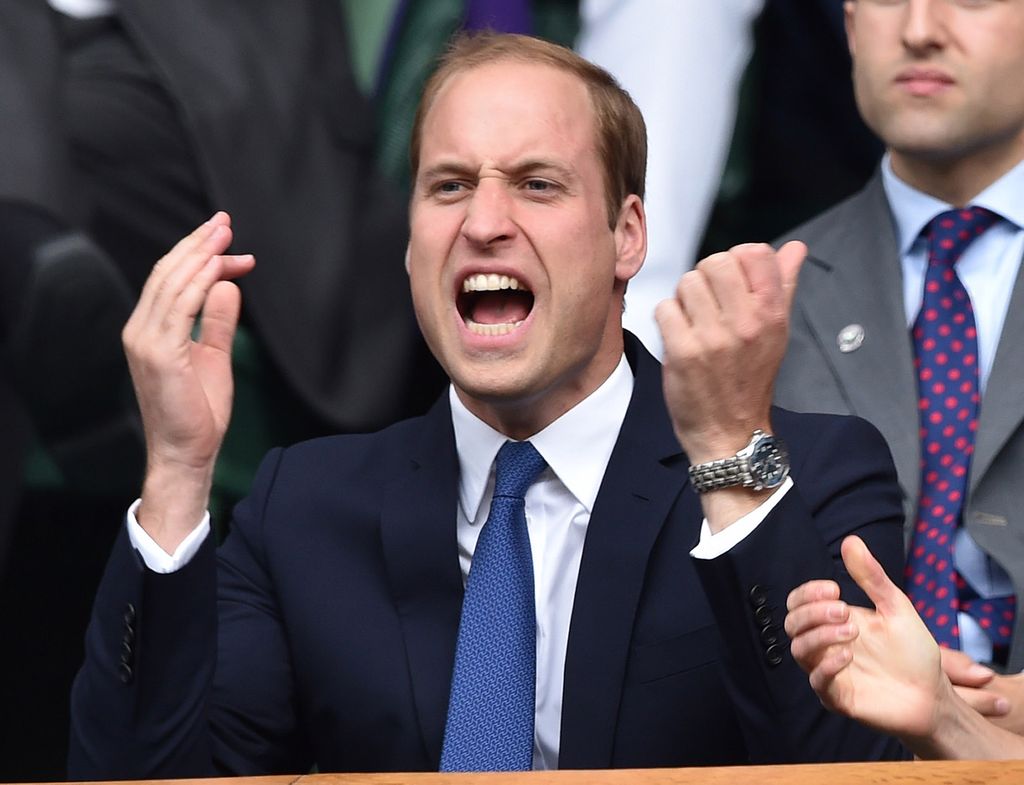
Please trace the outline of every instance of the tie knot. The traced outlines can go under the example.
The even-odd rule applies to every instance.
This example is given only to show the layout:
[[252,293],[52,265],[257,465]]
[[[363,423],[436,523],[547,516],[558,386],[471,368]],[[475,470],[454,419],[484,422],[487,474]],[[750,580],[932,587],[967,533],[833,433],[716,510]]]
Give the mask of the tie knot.
[[527,490],[547,464],[529,441],[518,442],[506,441],[498,452],[496,460],[496,475],[494,496],[503,496],[523,498]]
[[978,206],[946,211],[935,216],[924,231],[928,241],[929,263],[950,267],[954,266],[970,242],[989,228],[998,220],[998,215],[989,210]]

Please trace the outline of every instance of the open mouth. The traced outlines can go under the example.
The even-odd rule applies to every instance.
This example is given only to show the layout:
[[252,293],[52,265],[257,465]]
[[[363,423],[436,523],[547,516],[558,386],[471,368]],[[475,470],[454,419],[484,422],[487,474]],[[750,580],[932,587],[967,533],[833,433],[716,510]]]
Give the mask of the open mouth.
[[461,291],[457,299],[457,308],[468,330],[476,334],[494,336],[507,334],[520,326],[530,313],[534,303],[534,295],[514,278],[504,274],[470,274],[463,282]]

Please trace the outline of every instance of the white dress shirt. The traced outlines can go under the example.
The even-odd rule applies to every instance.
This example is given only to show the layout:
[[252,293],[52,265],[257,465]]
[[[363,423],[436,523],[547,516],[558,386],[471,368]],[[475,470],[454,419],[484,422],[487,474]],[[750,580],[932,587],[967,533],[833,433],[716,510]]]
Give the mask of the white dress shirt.
[[623,325],[639,337],[651,353],[660,358],[663,352],[661,335],[654,318],[654,309],[660,301],[673,295],[680,276],[693,266],[711,208],[717,195],[733,135],[740,83],[753,49],[753,29],[765,0],[580,0],[581,28],[576,48],[581,55],[611,72],[633,98],[645,118],[648,135],[648,160],[645,203],[648,227],[648,254],[642,269],[629,283]]
[[81,19],[112,15],[116,9],[114,0],[48,0],[50,7],[65,15]]
[[[1024,250],[1024,165],[1023,161],[969,202],[973,205],[987,208],[1003,218],[968,245],[956,266],[957,273],[971,299],[977,328],[979,382],[984,408],[984,395]],[[905,313],[908,331],[913,324],[921,305],[927,260],[927,243],[921,232],[934,216],[953,206],[915,189],[895,176],[888,154],[882,164],[883,185],[893,213],[902,265]],[[1009,576],[976,545],[966,528],[960,527],[954,545],[954,561],[957,571],[982,598],[1015,594]],[[986,662],[992,659],[991,641],[974,619],[964,612],[958,618],[962,649],[976,660]]]
[[[529,440],[548,464],[525,496],[525,511],[533,559],[537,628],[534,769],[556,769],[558,760],[565,659],[577,579],[590,516],[633,391],[633,376],[624,355],[610,377],[593,393]],[[457,513],[457,542],[464,583],[468,577],[477,539],[488,515],[494,486],[494,464],[499,448],[508,438],[471,414],[451,387],[449,393],[459,465],[459,503]],[[172,556],[165,553],[138,524],[135,514],[139,504],[136,500],[127,513],[128,538],[152,571],[170,573],[187,564],[210,532],[208,513]],[[715,536],[704,521],[699,542],[690,555],[708,560],[722,554],[754,530],[792,486],[789,478],[759,507]]]

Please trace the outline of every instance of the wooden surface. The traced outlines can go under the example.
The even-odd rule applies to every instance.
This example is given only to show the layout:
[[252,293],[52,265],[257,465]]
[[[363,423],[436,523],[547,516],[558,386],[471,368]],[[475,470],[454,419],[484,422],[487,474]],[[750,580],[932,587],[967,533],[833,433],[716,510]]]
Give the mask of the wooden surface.
[[876,783],[887,785],[1024,785],[1024,760],[989,762],[929,762],[871,763],[630,770],[538,772],[507,774],[484,773],[466,774],[411,773],[407,774],[328,774],[239,778],[215,780],[178,780],[176,784],[233,785],[610,785],[869,785]]

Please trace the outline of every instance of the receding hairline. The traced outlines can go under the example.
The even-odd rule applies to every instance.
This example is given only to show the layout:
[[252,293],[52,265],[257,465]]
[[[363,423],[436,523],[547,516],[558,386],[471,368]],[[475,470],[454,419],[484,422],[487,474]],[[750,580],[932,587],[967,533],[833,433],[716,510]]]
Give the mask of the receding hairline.
[[[510,64],[514,64],[541,69],[545,69],[564,74],[585,89],[595,134],[597,133],[597,110],[593,88],[587,81],[569,67],[558,62],[545,59],[530,58],[519,52],[510,51],[500,53],[488,60],[470,63],[453,69],[439,82],[431,85],[430,93],[424,95],[424,101],[420,107],[421,119],[419,126],[420,135],[417,153],[422,150],[422,134],[430,114],[439,98],[457,78],[488,67]],[[416,172],[411,172],[415,178]]]

